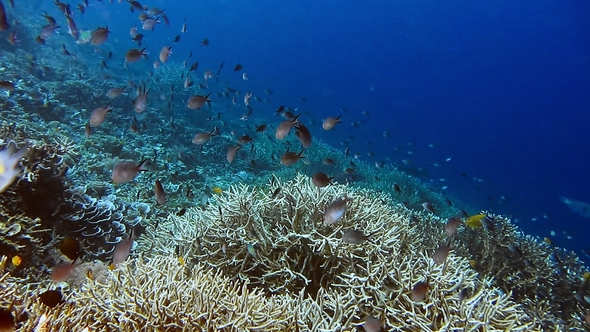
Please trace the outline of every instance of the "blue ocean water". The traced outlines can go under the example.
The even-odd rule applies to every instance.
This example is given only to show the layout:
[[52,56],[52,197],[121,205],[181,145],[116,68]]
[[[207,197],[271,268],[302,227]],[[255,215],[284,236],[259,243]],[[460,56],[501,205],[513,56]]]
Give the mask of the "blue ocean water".
[[[590,75],[589,5],[581,1],[492,2],[450,1],[435,3],[428,1],[278,1],[153,1],[144,4],[165,9],[172,25],[159,24],[153,32],[143,32],[152,64],[162,44],[171,44],[186,17],[188,31],[172,49],[171,61],[182,61],[191,50],[201,67],[215,70],[222,61],[226,71],[241,63],[250,78],[245,83],[237,72],[231,86],[237,89],[250,89],[261,95],[264,89],[272,89],[272,100],[308,112],[318,121],[328,116],[342,116],[343,123],[333,132],[318,132],[316,136],[338,147],[346,138],[352,153],[361,153],[361,159],[399,164],[404,160],[429,171],[424,179],[449,195],[472,206],[512,216],[526,233],[544,237],[555,231],[554,244],[573,250],[590,250],[587,240],[590,219],[575,214],[559,201],[560,195],[590,203],[588,170],[590,145],[587,133]],[[107,24],[112,32],[108,40],[122,52],[137,45],[128,38],[130,26],[137,23],[137,13],[131,13],[127,4],[92,1],[85,14],[75,16],[80,29],[91,29]],[[55,16],[62,16],[50,1],[41,1],[38,7]],[[198,43],[208,38],[211,44],[205,48]]]

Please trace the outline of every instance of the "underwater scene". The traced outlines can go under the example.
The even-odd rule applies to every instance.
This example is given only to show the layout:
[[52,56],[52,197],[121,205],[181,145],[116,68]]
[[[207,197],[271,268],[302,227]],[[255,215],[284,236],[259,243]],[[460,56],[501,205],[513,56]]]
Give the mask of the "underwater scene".
[[590,74],[589,3],[549,0],[527,1],[326,1],[74,0],[0,0],[0,331],[367,331],[590,331],[590,197],[588,121]]

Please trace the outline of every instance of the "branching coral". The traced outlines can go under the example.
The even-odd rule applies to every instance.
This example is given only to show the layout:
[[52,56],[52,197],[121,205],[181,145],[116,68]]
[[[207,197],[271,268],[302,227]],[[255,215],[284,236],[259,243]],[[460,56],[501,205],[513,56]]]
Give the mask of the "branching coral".
[[[300,293],[315,300],[322,314],[331,318],[329,323],[321,328],[350,330],[354,326],[358,326],[364,317],[369,315],[381,317],[390,329],[402,331],[424,330],[429,331],[463,328],[470,330],[534,330],[539,328],[517,303],[512,302],[510,295],[490,286],[489,280],[479,281],[465,258],[450,256],[444,265],[435,265],[430,257],[431,252],[414,240],[419,237],[406,209],[388,204],[389,197],[338,185],[320,189],[316,188],[307,177],[299,175],[295,180],[283,183],[279,181],[264,187],[235,186],[216,198],[217,204],[203,210],[189,209],[183,217],[170,216],[168,221],[160,225],[157,233],[150,231],[144,247],[148,244],[153,252],[169,255],[174,251],[192,261],[199,261],[249,283],[250,287],[261,287],[268,296],[287,296]],[[324,207],[334,200],[343,197],[350,198],[345,217],[333,225],[322,226]],[[429,279],[430,289],[425,302],[415,303],[408,297],[413,285],[423,279]],[[342,242],[342,232],[348,229],[357,229],[373,236],[362,245],[353,245]],[[459,292],[467,287],[472,293],[468,300],[461,302],[458,298]],[[173,233],[174,239],[158,237],[162,233]]]

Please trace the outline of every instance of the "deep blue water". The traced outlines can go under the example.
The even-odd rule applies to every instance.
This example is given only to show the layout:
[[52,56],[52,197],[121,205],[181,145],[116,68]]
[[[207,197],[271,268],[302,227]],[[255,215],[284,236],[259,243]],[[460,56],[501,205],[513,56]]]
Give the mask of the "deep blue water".
[[[145,5],[165,8],[171,23],[170,28],[160,24],[154,32],[147,32],[145,44],[154,60],[162,45],[170,44],[186,16],[189,28],[179,44],[173,46],[171,61],[183,61],[190,50],[194,52],[192,60],[200,61],[199,78],[205,69],[216,70],[221,62],[225,63],[226,77],[235,88],[252,90],[260,96],[266,88],[273,90],[273,103],[262,110],[271,113],[281,103],[312,113],[317,122],[328,116],[342,115],[343,124],[334,131],[316,135],[335,145],[352,135],[351,153],[363,153],[363,159],[396,163],[409,158],[414,166],[428,169],[434,187],[448,186],[448,194],[474,206],[513,216],[527,233],[544,237],[552,230],[557,232],[554,242],[569,249],[588,249],[589,220],[575,214],[557,199],[562,195],[590,203],[590,164],[588,130],[590,119],[590,26],[588,19],[590,4],[583,1],[414,1],[294,1],[268,0],[264,1],[144,1]],[[128,5],[91,2],[92,6],[79,21],[79,28],[90,29],[107,24],[112,32],[109,42],[120,46],[122,52],[136,45],[129,38],[129,27],[137,23],[137,13],[129,13]],[[240,62],[250,78],[244,83],[238,74],[229,79],[230,69]],[[211,40],[208,47],[200,47],[199,42],[204,38]],[[47,11],[59,15],[47,0]],[[350,124],[360,120],[366,121],[357,128]],[[366,156],[366,151],[374,151],[375,157]],[[507,199],[502,205],[498,201],[502,195]],[[563,230],[574,237],[567,240]],[[383,131],[389,131],[390,137],[383,137]]]

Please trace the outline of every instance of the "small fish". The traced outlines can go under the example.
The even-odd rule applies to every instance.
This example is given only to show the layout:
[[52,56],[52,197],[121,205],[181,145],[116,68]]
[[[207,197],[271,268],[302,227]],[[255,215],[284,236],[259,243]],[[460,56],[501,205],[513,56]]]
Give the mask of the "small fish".
[[22,262],[22,258],[17,255],[15,256],[11,259],[12,264],[16,267],[20,266]]
[[274,191],[271,197],[273,199],[274,199],[278,196],[281,191],[281,187],[277,187]]
[[238,72],[243,69],[243,66],[241,64],[237,64],[234,68],[233,70],[234,72]]
[[281,122],[277,128],[275,133],[275,137],[276,139],[281,140],[285,138],[289,133],[292,127],[297,123],[298,123],[298,119],[300,115],[297,115],[294,119]]
[[10,308],[0,308],[0,331],[15,331],[16,327],[15,318],[12,312],[12,307],[8,307]]
[[361,231],[350,229],[346,231],[343,234],[342,238],[343,242],[350,244],[361,244],[368,240],[370,241],[370,237],[376,233],[369,234],[371,235],[366,235]]
[[204,104],[210,102],[209,96],[212,94],[210,92],[208,95],[204,96],[197,95],[190,97],[187,103],[188,108],[193,110],[197,110],[201,109]]
[[135,162],[121,162],[114,166],[112,171],[111,178],[114,183],[123,183],[128,182],[132,180],[142,171],[147,171],[148,169],[146,163],[147,159],[145,159],[136,165]]
[[177,216],[182,217],[186,212],[187,211],[186,208],[182,208],[179,212],[176,213]]
[[310,148],[312,144],[312,139],[311,134],[308,128],[303,125],[303,124],[299,122],[295,124],[295,134],[298,139],[303,147],[306,148]]
[[453,218],[449,218],[444,228],[445,234],[449,237],[450,237],[456,234],[458,228],[461,223],[461,219],[457,217],[451,217]]
[[127,63],[131,63],[139,61],[143,56],[146,60],[148,56],[148,54],[144,51],[148,48],[144,48],[140,50],[138,49],[129,49],[126,53],[125,58],[125,62]]
[[221,188],[217,187],[213,187],[212,190],[212,191],[214,194],[218,194],[218,195],[223,193],[223,190]]
[[394,184],[393,187],[394,191],[399,194],[399,193],[403,192],[402,191],[401,187],[397,184]]
[[329,204],[324,211],[324,215],[323,224],[326,225],[335,223],[341,219],[345,215],[347,203],[352,199],[348,198],[345,198],[343,199],[338,199]]
[[72,272],[77,265],[74,264],[78,261],[76,260],[75,260],[71,263],[66,263],[60,264],[54,267],[52,271],[51,278],[51,280],[57,282],[61,282],[66,281],[70,277]]
[[56,290],[49,290],[42,293],[39,296],[40,301],[45,305],[51,308],[53,308],[60,304],[66,302],[63,300],[63,296],[60,291]]
[[209,40],[205,38],[206,39],[204,39],[199,43],[203,46],[208,46],[209,44]]
[[244,81],[248,80],[248,77],[246,73],[245,72],[242,74],[242,78]]
[[441,244],[435,251],[433,255],[433,260],[436,265],[439,265],[445,262],[447,257],[450,250],[450,246],[446,244]]
[[424,202],[423,204],[422,202],[422,207],[427,211],[432,213],[437,214],[438,212],[430,202]]
[[256,251],[253,245],[252,244],[248,244],[247,246],[247,250],[250,255],[255,258],[256,258]]
[[82,255],[82,249],[80,244],[76,239],[69,237],[67,237],[62,241],[58,247],[61,253],[67,257],[71,260],[75,260],[81,257]]
[[164,205],[166,202],[166,194],[160,181],[159,180],[155,180],[155,193],[156,201],[158,205]]
[[324,120],[322,126],[322,128],[326,131],[333,129],[338,123],[342,123],[340,120],[341,116],[337,116],[339,117],[329,117]]
[[383,327],[380,320],[374,317],[369,316],[365,318],[365,323],[362,325],[365,331],[366,332],[381,332]]
[[181,30],[181,31],[183,34],[187,32],[187,29],[186,18],[185,16],[183,23]]
[[9,29],[10,27],[10,26],[7,19],[6,14],[5,8],[1,0],[0,3],[0,31],[4,31]]
[[115,266],[126,261],[130,254],[134,239],[134,230],[132,229],[125,239],[124,239],[117,244],[113,252],[113,259],[112,264]]
[[159,54],[159,59],[162,63],[166,63],[167,60],[169,56],[170,55],[172,54],[171,50],[172,46],[163,46]]
[[211,138],[220,135],[219,131],[217,127],[214,128],[214,129],[209,132],[204,132],[198,133],[193,137],[192,142],[194,144],[198,145],[202,145],[210,141]]
[[322,172],[317,172],[312,176],[312,181],[318,188],[322,188],[327,186],[331,184],[334,177],[330,177],[326,174]]
[[289,148],[287,148],[287,151],[281,156],[280,163],[285,166],[291,166],[295,164],[298,161],[303,158],[306,158],[301,154],[305,151],[303,150],[299,153],[291,152],[290,153]]
[[242,145],[238,144],[239,145],[227,147],[229,148],[228,149],[226,156],[226,160],[230,163],[231,163],[234,161],[236,153],[242,148]]
[[91,38],[90,40],[92,45],[99,46],[105,43],[108,38],[108,35],[110,32],[107,25],[104,27],[99,27],[91,33]]
[[424,281],[421,281],[416,283],[413,288],[410,297],[414,302],[423,302],[426,297],[429,286],[428,280]]

